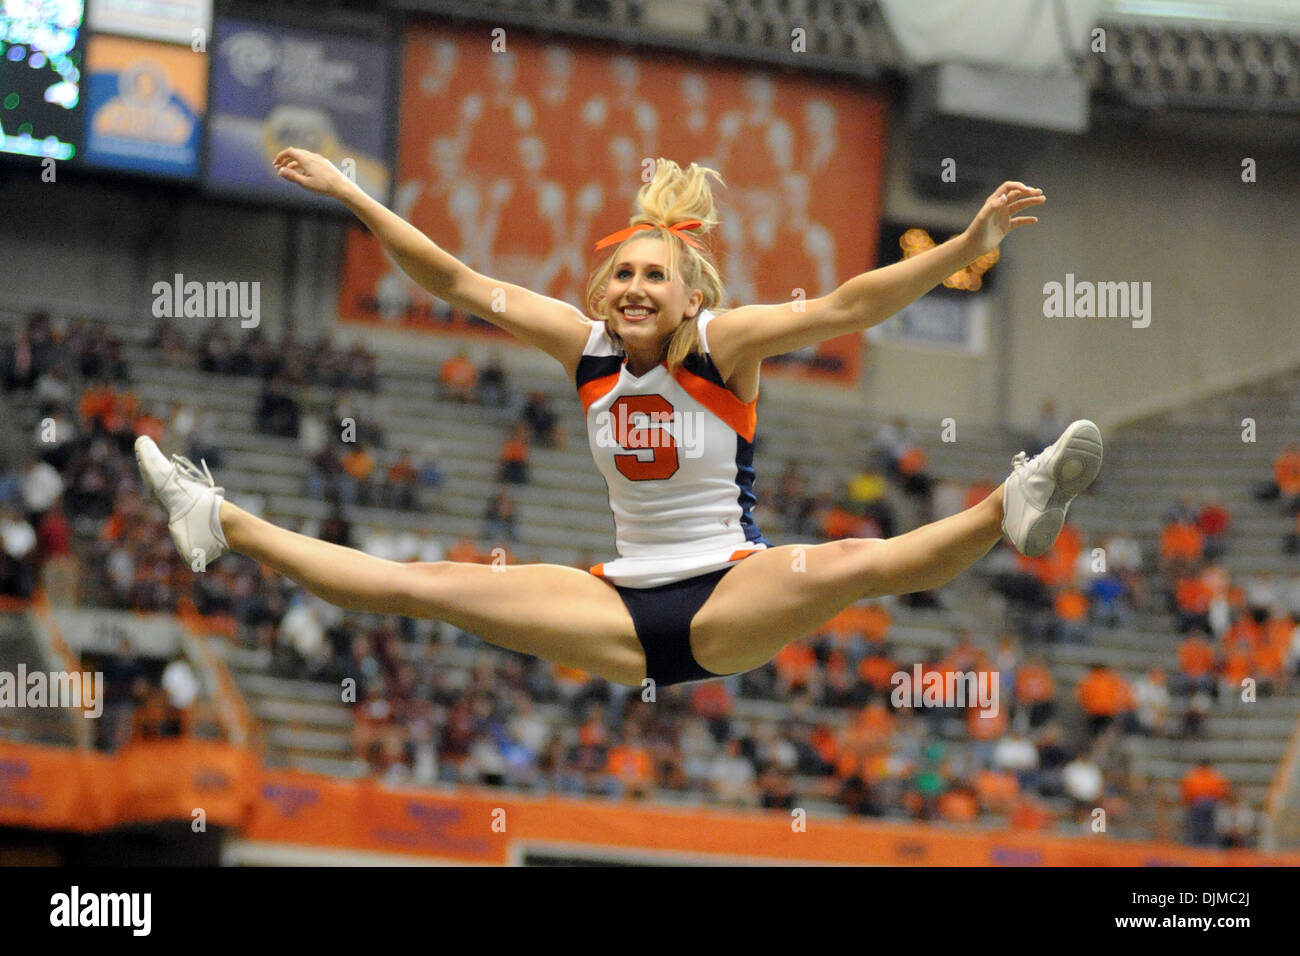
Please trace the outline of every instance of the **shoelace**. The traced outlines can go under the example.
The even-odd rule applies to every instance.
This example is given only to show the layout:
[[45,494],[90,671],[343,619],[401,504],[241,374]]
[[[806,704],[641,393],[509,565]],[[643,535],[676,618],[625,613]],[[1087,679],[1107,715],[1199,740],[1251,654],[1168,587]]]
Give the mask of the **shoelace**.
[[226,490],[222,487],[216,486],[204,459],[200,459],[203,466],[202,472],[187,458],[178,454],[174,454],[171,459],[179,471],[185,476],[208,486],[224,495]]

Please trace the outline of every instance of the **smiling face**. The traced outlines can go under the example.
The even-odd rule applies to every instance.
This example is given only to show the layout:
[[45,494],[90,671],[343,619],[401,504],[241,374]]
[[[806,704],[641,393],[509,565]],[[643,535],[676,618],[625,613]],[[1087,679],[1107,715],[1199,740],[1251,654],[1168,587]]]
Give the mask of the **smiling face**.
[[678,278],[668,279],[668,250],[664,240],[654,235],[626,242],[608,279],[605,299],[609,328],[628,345],[648,345],[666,340],[684,319],[698,315],[704,295],[698,290],[689,291]]

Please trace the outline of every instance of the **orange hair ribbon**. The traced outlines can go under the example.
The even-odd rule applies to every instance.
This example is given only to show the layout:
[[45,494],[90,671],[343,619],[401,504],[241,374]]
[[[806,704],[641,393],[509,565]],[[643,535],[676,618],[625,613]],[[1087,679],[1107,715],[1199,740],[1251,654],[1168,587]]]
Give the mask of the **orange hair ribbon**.
[[700,249],[704,248],[701,244],[684,231],[702,226],[702,222],[698,220],[690,220],[670,225],[641,223],[613,233],[605,237],[596,243],[595,250],[599,250],[607,246],[619,243],[639,231],[657,228],[664,228],[685,242]]

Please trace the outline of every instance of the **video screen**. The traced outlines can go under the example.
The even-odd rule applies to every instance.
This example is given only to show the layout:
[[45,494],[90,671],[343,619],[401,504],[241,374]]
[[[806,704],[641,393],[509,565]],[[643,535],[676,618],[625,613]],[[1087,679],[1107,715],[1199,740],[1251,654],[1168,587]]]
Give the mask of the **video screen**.
[[83,0],[0,0],[0,152],[65,160],[79,153],[83,123],[81,93]]

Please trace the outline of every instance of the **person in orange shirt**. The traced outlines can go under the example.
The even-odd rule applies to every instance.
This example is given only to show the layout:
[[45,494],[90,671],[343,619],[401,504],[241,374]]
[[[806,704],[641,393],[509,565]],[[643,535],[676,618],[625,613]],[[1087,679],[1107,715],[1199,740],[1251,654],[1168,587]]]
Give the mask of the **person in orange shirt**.
[[1064,584],[1058,588],[1053,603],[1053,607],[1056,618],[1055,625],[1055,636],[1058,641],[1065,643],[1087,643],[1090,639],[1088,616],[1090,601],[1077,588],[1069,584]]
[[855,681],[849,667],[848,660],[843,651],[826,642],[823,670],[826,682],[826,702],[832,706],[845,706],[851,703]]
[[860,636],[867,640],[873,640],[867,635],[868,609],[865,605],[855,604],[846,608],[836,615],[824,626],[823,631],[835,639],[836,645],[842,647],[849,646],[854,638]]
[[805,642],[792,642],[782,649],[776,656],[773,661],[777,674],[777,698],[786,697],[793,689],[806,690],[812,682],[817,665],[815,651]]
[[1186,633],[1192,629],[1196,629],[1207,632],[1211,630],[1208,614],[1213,594],[1211,587],[1200,577],[1189,574],[1178,579],[1174,591],[1176,627],[1179,633]]
[[1084,542],[1083,536],[1075,526],[1067,521],[1064,525],[1055,543],[1049,552],[1057,566],[1058,580],[1065,579],[1072,575],[1074,567],[1083,548]]
[[1257,679],[1261,693],[1271,695],[1285,685],[1284,671],[1285,667],[1285,647],[1265,639],[1260,642],[1252,654],[1250,664],[1251,672]]
[[386,478],[385,497],[388,505],[401,510],[413,510],[416,506],[415,492],[420,477],[409,452],[404,451],[389,467]]
[[1015,697],[1017,708],[1026,708],[1030,727],[1035,728],[1051,719],[1055,708],[1053,701],[1055,690],[1054,681],[1050,671],[1041,658],[1031,658],[1016,672]]
[[1110,667],[1098,664],[1093,666],[1089,674],[1081,681],[1076,689],[1076,699],[1088,719],[1091,732],[1095,736],[1101,733],[1116,720],[1132,710],[1134,699],[1133,693],[1121,676]]
[[626,740],[609,749],[605,770],[617,783],[623,794],[634,799],[643,799],[649,795],[653,778],[653,764],[649,753],[641,739],[640,734],[634,730],[628,733]]
[[528,435],[526,426],[518,425],[501,448],[499,479],[504,482],[516,484],[527,484],[529,480],[528,460],[529,456]]
[[84,389],[78,402],[78,409],[84,424],[91,426],[91,431],[108,431],[105,423],[112,415],[114,396],[113,391],[106,382],[97,382]]
[[979,807],[975,792],[963,782],[956,784],[939,797],[937,806],[939,818],[951,823],[967,824],[975,822],[979,815]]
[[1264,640],[1264,628],[1248,613],[1242,613],[1237,615],[1222,638],[1223,649],[1228,652],[1237,651],[1253,652]]
[[693,712],[707,722],[714,741],[720,744],[729,738],[731,729],[730,718],[733,702],[725,682],[699,682],[692,691],[690,701]]
[[876,698],[856,715],[849,729],[853,740],[859,746],[869,748],[885,743],[893,731],[896,720],[891,710],[887,707],[883,698]]
[[363,446],[354,444],[341,458],[343,473],[339,477],[340,496],[343,504],[359,503],[363,505],[369,504],[371,497],[371,481],[376,465],[373,455]]
[[1215,812],[1220,801],[1228,799],[1231,788],[1226,778],[1212,768],[1208,761],[1202,761],[1184,776],[1180,784],[1182,802],[1187,808],[1188,842],[1195,846],[1216,846],[1215,821]]
[[1219,674],[1222,692],[1227,699],[1241,694],[1244,680],[1253,676],[1253,652],[1248,648],[1230,650],[1225,653]]
[[987,812],[1003,815],[1011,812],[1019,800],[1019,784],[1014,774],[1006,771],[997,771],[990,769],[985,769],[977,773],[974,782],[974,788],[979,800],[980,806]]
[[997,740],[1006,733],[1010,725],[1008,709],[1001,700],[995,700],[996,707],[982,708],[976,703],[966,709],[965,720],[967,733],[972,742],[972,753],[978,765],[990,764]]
[[821,524],[821,532],[823,537],[828,540],[837,540],[845,538],[859,537],[863,522],[863,518],[837,505],[825,512]]
[[1289,514],[1300,514],[1300,444],[1291,443],[1287,446],[1275,462],[1274,469],[1274,481]]
[[447,560],[460,563],[486,563],[484,555],[470,538],[466,536],[462,536],[447,550],[446,555]]
[[821,763],[824,769],[819,772],[827,772],[834,766],[839,754],[839,743],[836,733],[824,725],[818,724],[808,732],[806,742]]
[[1197,563],[1204,555],[1204,536],[1194,523],[1179,521],[1168,524],[1162,531],[1159,548],[1161,571],[1172,579],[1191,573]]
[[134,435],[146,435],[156,442],[161,441],[165,428],[165,423],[159,416],[152,411],[142,411],[131,420],[131,429]]
[[887,648],[882,647],[873,654],[862,659],[858,667],[858,675],[865,688],[867,702],[876,696],[887,697],[891,689],[893,674],[899,670],[898,666],[891,658]]
[[874,602],[863,606],[857,606],[861,609],[857,620],[865,639],[872,644],[879,644],[884,642],[892,624],[892,616],[889,610],[881,603]]
[[477,370],[465,351],[461,351],[444,362],[440,368],[439,375],[442,397],[446,400],[456,401],[462,403],[474,403],[477,399],[475,387],[478,376]]
[[1179,645],[1178,656],[1181,678],[1174,692],[1181,694],[1187,694],[1200,690],[1209,691],[1214,687],[1215,649],[1202,632],[1194,631]]
[[923,449],[918,445],[907,447],[896,463],[896,475],[902,485],[904,492],[917,500],[919,519],[923,525],[933,520],[933,481],[926,471],[928,457]]

